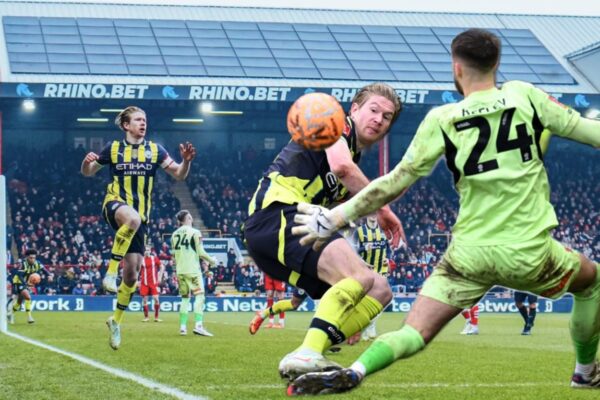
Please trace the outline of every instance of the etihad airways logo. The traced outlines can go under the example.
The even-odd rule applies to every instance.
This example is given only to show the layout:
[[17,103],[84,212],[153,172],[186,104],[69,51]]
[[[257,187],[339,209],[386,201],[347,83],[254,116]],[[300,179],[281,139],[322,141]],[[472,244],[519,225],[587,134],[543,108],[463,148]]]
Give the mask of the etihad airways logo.
[[153,171],[153,163],[131,162],[128,163],[116,163],[115,167],[117,171],[122,171],[126,175],[146,175],[146,171]]

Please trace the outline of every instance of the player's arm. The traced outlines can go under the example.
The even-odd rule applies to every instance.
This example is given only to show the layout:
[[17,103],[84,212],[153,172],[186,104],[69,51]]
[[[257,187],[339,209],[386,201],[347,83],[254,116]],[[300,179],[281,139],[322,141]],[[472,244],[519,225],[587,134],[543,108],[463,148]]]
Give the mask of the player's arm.
[[216,265],[216,259],[210,256],[204,249],[202,243],[202,239],[200,235],[199,234],[195,234],[193,239],[195,243],[196,253],[197,251],[198,257],[202,260],[204,260],[209,263],[210,267]]
[[581,117],[571,132],[565,137],[576,141],[585,144],[590,145],[596,148],[600,148],[600,121]]
[[184,180],[187,176],[189,172],[191,165],[191,161],[195,158],[196,154],[196,149],[191,143],[187,142],[179,145],[180,154],[182,158],[182,162],[178,163],[173,160],[169,158],[170,162],[167,162],[164,167],[166,172],[170,175],[177,180]]
[[102,168],[101,164],[97,162],[101,156],[93,152],[89,152],[84,158],[81,165],[81,172],[83,176],[89,177],[93,176]]
[[600,121],[585,118],[580,116],[578,112],[567,106],[561,103],[540,89],[530,86],[529,91],[529,96],[533,104],[544,127],[548,128],[551,132],[563,137],[598,148],[600,148]]
[[317,206],[302,203],[298,205],[298,213],[295,218],[295,222],[300,225],[292,228],[292,233],[296,235],[304,235],[300,241],[303,245],[314,243],[313,247],[317,249],[322,246],[333,233],[349,223],[367,215],[399,197],[414,183],[421,177],[429,174],[444,151],[445,147],[440,126],[434,113],[430,112],[421,124],[401,162],[389,173],[373,181],[348,201],[328,211]]
[[[352,157],[346,141],[343,137],[342,140],[338,140],[335,144],[326,149],[327,160],[333,173],[337,176],[352,195],[356,195],[358,193],[369,184],[369,180],[358,166],[352,159]],[[397,246],[400,240],[406,240],[401,222],[388,205],[384,205],[379,209],[377,209],[378,217],[378,221],[381,227],[391,239],[394,246]]]
[[158,265],[160,266],[157,275],[157,279],[159,283],[159,284],[163,282],[163,279],[165,275],[165,267],[161,261],[157,257],[156,261],[158,261]]

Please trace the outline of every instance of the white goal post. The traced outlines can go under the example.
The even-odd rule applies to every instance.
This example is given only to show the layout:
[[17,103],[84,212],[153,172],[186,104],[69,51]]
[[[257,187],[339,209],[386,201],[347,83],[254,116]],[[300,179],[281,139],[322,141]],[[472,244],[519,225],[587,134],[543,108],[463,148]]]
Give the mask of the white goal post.
[[7,225],[6,205],[7,199],[5,175],[0,175],[0,332],[4,333],[7,332],[7,250],[7,239],[6,235],[7,231],[6,229]]

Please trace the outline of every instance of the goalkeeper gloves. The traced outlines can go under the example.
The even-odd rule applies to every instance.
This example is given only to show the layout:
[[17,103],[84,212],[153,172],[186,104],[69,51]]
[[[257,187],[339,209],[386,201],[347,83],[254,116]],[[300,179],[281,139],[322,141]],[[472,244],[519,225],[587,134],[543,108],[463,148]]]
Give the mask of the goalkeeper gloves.
[[301,236],[300,245],[308,245],[312,244],[314,250],[319,250],[334,233],[348,224],[341,207],[336,207],[330,210],[321,206],[304,203],[299,203],[297,207],[298,212],[294,218],[294,222],[299,225],[292,228],[292,235]]

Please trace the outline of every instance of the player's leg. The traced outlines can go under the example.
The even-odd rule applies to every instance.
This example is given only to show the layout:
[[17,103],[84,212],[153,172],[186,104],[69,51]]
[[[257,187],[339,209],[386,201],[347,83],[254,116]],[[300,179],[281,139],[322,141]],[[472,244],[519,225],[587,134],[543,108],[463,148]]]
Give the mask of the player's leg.
[[343,392],[358,386],[364,377],[388,366],[397,360],[407,358],[420,352],[450,320],[460,313],[462,307],[454,307],[431,298],[420,295],[419,294],[408,314],[403,327],[399,331],[389,332],[378,337],[350,368],[322,373],[307,373],[296,379],[288,388],[288,395],[307,394],[334,393]]
[[460,334],[464,335],[468,335],[471,330],[471,328],[470,309],[465,309],[461,311],[461,314],[464,318],[466,322],[464,327]]
[[361,330],[376,316],[391,299],[391,292],[386,280],[370,270],[353,250],[345,239],[340,238],[330,242],[325,248],[318,259],[317,270],[319,279],[331,286],[321,298],[308,332],[300,349],[308,349],[322,354],[329,347],[333,344],[339,344],[345,340],[345,335],[340,329],[354,312],[357,305],[369,294],[371,306],[365,310],[364,316],[354,315],[357,328],[356,331]]
[[468,334],[469,335],[478,335],[479,333],[479,328],[478,324],[479,318],[479,306],[480,305],[476,304],[475,305],[471,307],[469,311],[470,317],[470,322],[471,328]]
[[597,264],[580,254],[581,269],[569,287],[569,291],[573,293],[574,303],[571,315],[570,328],[571,337],[574,344],[576,356],[576,366],[571,382],[571,387],[589,387],[600,388],[600,365],[597,360],[597,356],[600,333],[600,275]]
[[277,313],[296,310],[305,299],[306,299],[307,295],[305,291],[301,289],[294,289],[291,299],[284,299],[277,302],[270,308],[266,308],[260,311],[257,311],[250,323],[249,329],[250,333],[254,335],[259,329],[261,325],[267,316]]
[[533,328],[537,314],[538,296],[531,294],[528,297],[528,325]]
[[267,307],[264,311],[266,314],[264,318],[269,317],[269,323],[264,328],[273,328],[274,324],[274,314],[272,311],[272,307],[274,303],[274,292],[273,279],[269,277],[265,277],[266,284],[269,287],[266,289],[267,303]]
[[31,324],[36,322],[33,318],[32,313],[32,302],[31,295],[28,289],[24,289],[21,293],[25,307],[25,311],[27,315],[28,323]]
[[144,318],[141,322],[148,322],[149,320],[149,310],[148,299],[148,295],[147,291],[148,289],[146,285],[142,285],[140,288],[140,294],[142,298],[142,302]]
[[194,334],[204,336],[211,337],[214,335],[206,330],[203,324],[203,315],[205,299],[205,292],[204,287],[203,280],[201,275],[192,276],[190,286],[191,291],[195,298],[193,307],[195,320],[195,327],[193,331]]
[[17,303],[18,295],[12,294],[7,304],[7,317],[8,323],[13,324],[14,324],[14,314],[16,311],[14,308]]
[[[278,280],[277,285],[279,286],[276,291],[275,290],[274,296],[277,300],[278,303],[284,301],[285,301],[284,296],[284,289],[285,285],[283,282],[279,281]],[[277,314],[279,314],[278,322],[275,327],[284,328],[285,326],[285,310],[281,309],[276,310],[272,306],[272,311]]]
[[[324,373],[308,373],[296,379],[288,389],[288,394],[313,394],[342,392],[356,387],[366,375],[373,373],[388,366],[396,360],[410,357],[423,349],[439,332],[447,323],[465,308],[476,304],[492,285],[488,280],[490,275],[485,273],[493,262],[485,262],[485,250],[468,247],[456,249],[452,244],[431,276],[426,280],[422,289],[406,318],[404,325],[400,330],[379,336],[375,341],[350,368]],[[475,282],[471,276],[483,277],[480,281]]]
[[138,279],[139,271],[143,263],[143,255],[145,248],[145,226],[141,225],[135,234],[127,251],[124,257],[123,278],[117,292],[117,304],[113,316],[108,319],[107,323],[110,333],[110,339],[109,344],[115,351],[119,348],[121,341],[120,325],[123,319],[125,310],[126,310],[135,292]]
[[527,293],[519,291],[514,291],[514,297],[515,305],[517,309],[522,317],[524,322],[524,326],[522,334],[527,335],[529,334],[528,323],[529,316],[528,309],[524,304],[524,302],[527,296]]
[[154,317],[154,321],[157,322],[162,322],[162,321],[159,317],[160,308],[160,304],[158,290],[156,286],[151,287],[152,300],[153,298]]
[[109,223],[116,231],[111,252],[111,257],[109,261],[108,269],[103,280],[103,286],[105,290],[113,293],[117,292],[117,287],[116,283],[119,264],[126,254],[131,244],[133,239],[141,225],[141,219],[138,213],[130,206],[120,202],[114,201],[106,203],[104,212],[105,216]]
[[188,275],[179,274],[177,277],[179,282],[179,294],[181,297],[181,301],[179,311],[180,335],[187,335],[187,324],[189,312],[190,298],[190,285],[191,280]]

